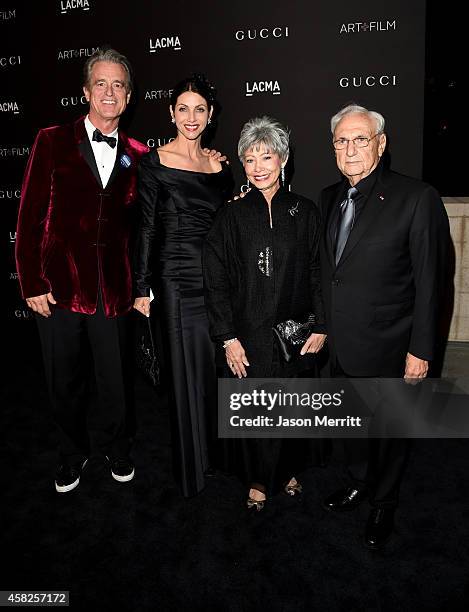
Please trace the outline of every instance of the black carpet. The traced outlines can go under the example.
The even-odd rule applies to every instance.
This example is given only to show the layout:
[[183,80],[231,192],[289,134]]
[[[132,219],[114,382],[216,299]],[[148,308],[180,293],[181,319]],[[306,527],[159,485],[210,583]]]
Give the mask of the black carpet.
[[77,490],[59,496],[54,490],[55,445],[40,364],[22,364],[4,387],[0,422],[2,479],[1,492],[2,564],[0,590],[69,590],[72,610],[188,611],[219,609],[225,612],[260,610],[279,611],[469,610],[469,456],[467,440],[416,440],[402,491],[395,535],[383,551],[370,552],[361,545],[361,535],[368,511],[366,504],[353,512],[338,516],[322,511],[320,500],[341,485],[341,471],[335,464],[303,474],[305,493],[301,502],[282,494],[260,516],[250,517],[244,509],[246,491],[236,480],[222,475],[209,478],[204,492],[194,499],[182,499],[171,478],[168,411],[165,401],[137,376],[137,411],[138,433],[133,450],[137,475],[131,483],[115,483],[101,457],[92,457]]

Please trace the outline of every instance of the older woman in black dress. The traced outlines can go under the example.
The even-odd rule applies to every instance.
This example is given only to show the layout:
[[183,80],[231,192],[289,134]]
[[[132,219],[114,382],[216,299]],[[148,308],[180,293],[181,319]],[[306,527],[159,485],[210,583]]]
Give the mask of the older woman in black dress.
[[170,410],[175,478],[185,496],[191,496],[201,491],[205,484],[204,475],[210,466],[210,420],[215,419],[217,386],[213,346],[210,339],[204,298],[202,270],[202,245],[218,209],[231,194],[232,180],[230,169],[201,148],[201,137],[210,122],[214,108],[214,89],[200,76],[194,76],[179,83],[173,90],[170,109],[172,121],[177,129],[177,136],[172,142],[142,157],[139,170],[139,199],[141,217],[136,248],[135,287],[137,297],[133,306],[148,317],[150,309],[150,288],[156,294],[156,312],[160,320],[170,368]]
[[[247,121],[242,130],[238,146],[238,153],[252,189],[245,197],[228,204],[220,211],[208,235],[204,249],[204,276],[206,288],[206,300],[212,337],[219,347],[223,347],[226,366],[231,375],[242,377],[282,377],[295,376],[312,366],[310,356],[321,349],[325,339],[324,317],[319,285],[318,247],[320,232],[319,214],[313,202],[284,188],[279,181],[289,155],[289,134],[283,126],[268,116]],[[227,440],[228,456],[227,469],[238,473],[249,487],[248,508],[261,510],[267,497],[284,487],[287,493],[294,494],[302,489],[295,477],[306,464],[307,441],[262,439]],[[283,362],[274,340],[272,326],[284,320],[299,318],[310,312],[316,314],[316,325],[302,349],[303,356],[288,364]]]

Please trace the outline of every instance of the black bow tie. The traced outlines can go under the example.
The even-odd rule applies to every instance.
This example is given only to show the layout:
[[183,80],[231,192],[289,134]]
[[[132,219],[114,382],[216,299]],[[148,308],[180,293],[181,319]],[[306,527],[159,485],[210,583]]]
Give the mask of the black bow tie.
[[115,148],[117,142],[117,138],[104,135],[100,130],[96,128],[93,134],[92,140],[98,142],[106,142],[111,148]]

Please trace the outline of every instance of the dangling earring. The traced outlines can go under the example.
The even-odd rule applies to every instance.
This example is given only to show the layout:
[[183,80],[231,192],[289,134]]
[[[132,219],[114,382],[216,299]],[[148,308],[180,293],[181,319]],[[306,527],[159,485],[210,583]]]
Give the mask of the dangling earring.
[[176,118],[172,117],[171,121],[174,125],[175,123],[175,119]]
[[208,119],[208,124],[211,124],[211,118]]
[[284,166],[282,166],[281,171],[281,183],[283,187],[285,184],[285,171]]

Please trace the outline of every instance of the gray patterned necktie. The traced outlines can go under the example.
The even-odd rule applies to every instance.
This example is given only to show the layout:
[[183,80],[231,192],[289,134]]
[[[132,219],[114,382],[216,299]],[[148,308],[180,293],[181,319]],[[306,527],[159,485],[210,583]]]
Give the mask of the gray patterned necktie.
[[355,206],[354,197],[358,194],[358,190],[354,187],[351,187],[347,192],[347,197],[340,205],[340,216],[337,235],[335,258],[336,266],[340,260],[348,239],[351,229],[352,229],[355,216]]

